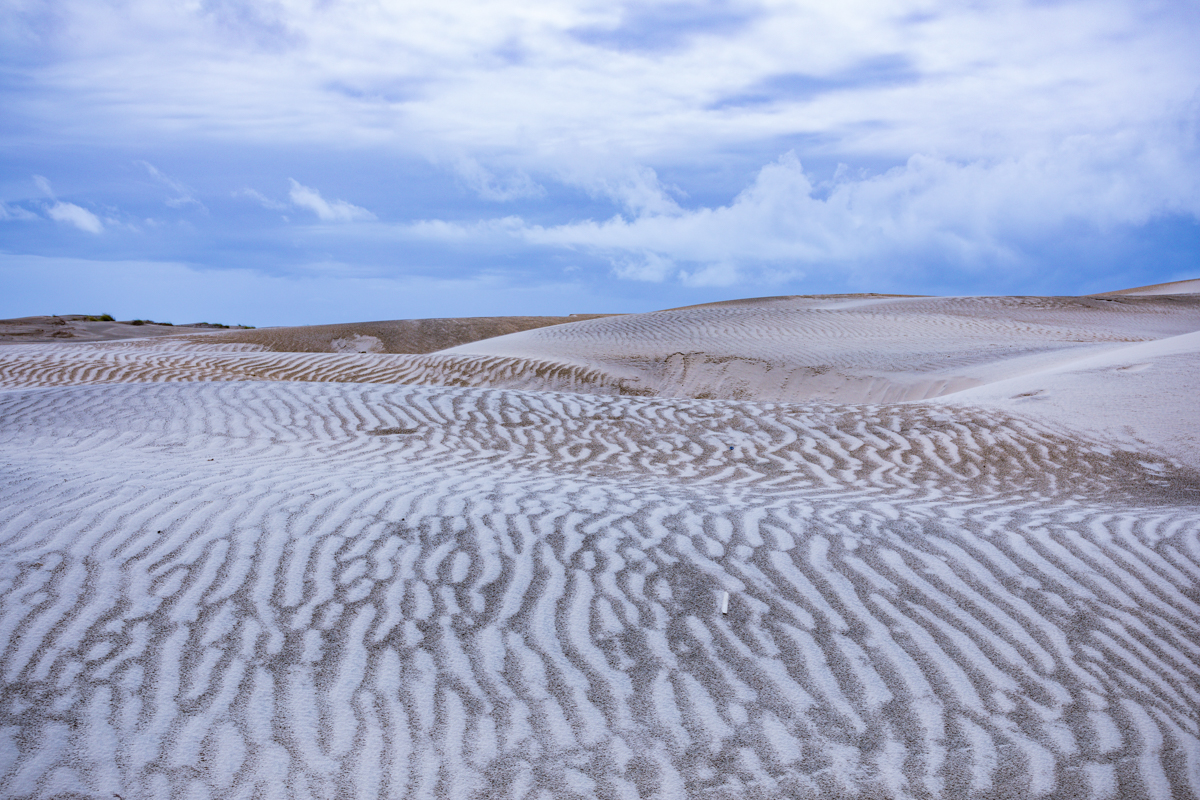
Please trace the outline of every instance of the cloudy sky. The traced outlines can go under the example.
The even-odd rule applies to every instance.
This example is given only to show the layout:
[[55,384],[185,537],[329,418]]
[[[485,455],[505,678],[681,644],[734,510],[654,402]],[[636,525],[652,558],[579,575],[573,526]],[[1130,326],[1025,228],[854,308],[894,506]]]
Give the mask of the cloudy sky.
[[856,0],[797,2],[480,2],[469,0],[0,0],[0,316],[106,312],[125,317],[270,325],[413,317],[635,311],[747,296],[861,291],[948,294],[1077,294],[1200,276],[1200,6],[1193,2]]

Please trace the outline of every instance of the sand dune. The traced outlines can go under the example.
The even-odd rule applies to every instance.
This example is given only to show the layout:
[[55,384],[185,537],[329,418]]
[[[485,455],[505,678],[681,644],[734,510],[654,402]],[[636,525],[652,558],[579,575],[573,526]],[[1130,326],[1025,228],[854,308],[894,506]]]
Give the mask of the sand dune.
[[1035,416],[1064,430],[1085,431],[1129,450],[1151,449],[1171,455],[1175,459],[1200,471],[1200,331],[1167,338],[1120,347],[965,391],[945,398],[946,404],[973,407],[982,405]]
[[528,331],[443,350],[448,355],[486,355],[574,365],[584,369],[599,370],[654,395],[770,400],[835,400],[845,402],[888,402],[925,399],[1018,375],[1131,342],[1157,339],[1200,329],[1200,296],[1192,300],[1143,298],[800,298],[732,303],[602,319],[559,328]]
[[[244,379],[394,382],[581,391],[656,396],[794,401],[887,402],[926,399],[1068,363],[1087,355],[1200,330],[1200,295],[1191,301],[1178,298],[779,298],[592,319],[513,333],[417,356],[346,352],[311,358],[276,351],[286,346],[293,328],[264,344],[253,337],[276,336],[271,330],[72,348],[58,345],[0,350],[0,387],[159,380],[233,380]],[[294,334],[298,349],[331,334],[323,331],[311,336]]]
[[0,344],[56,343],[69,342],[75,343],[154,338],[190,333],[194,334],[207,329],[221,326],[204,323],[176,326],[165,323],[101,320],[99,315],[63,315],[59,316],[39,316],[11,319],[0,319]]
[[1142,295],[1193,294],[1200,293],[1200,279],[1193,279],[1119,290],[1094,296],[1117,295]]
[[[0,796],[19,798],[1095,798],[1200,797],[1200,476],[1178,436],[1196,429],[1198,307],[1175,298],[784,298],[567,323],[429,355],[264,352],[261,344],[171,339],[89,345],[12,345],[0,355]],[[906,402],[832,402],[839,397],[929,396]],[[729,398],[756,390],[788,402]]]
[[258,330],[221,332],[205,338],[214,342],[254,344],[266,350],[278,352],[350,352],[423,354],[484,339],[526,330],[609,316],[602,314],[576,314],[568,316],[526,316],[459,318],[437,318],[269,328]]
[[[583,392],[620,395],[797,402],[810,401],[873,403],[973,397],[1017,411],[1011,400],[1034,395],[1057,422],[1082,421],[1078,404],[1095,400],[1097,391],[1112,395],[1113,403],[1099,407],[1109,429],[1118,417],[1146,417],[1145,422],[1127,421],[1140,445],[1166,444],[1174,456],[1200,467],[1189,433],[1179,442],[1178,418],[1195,415],[1190,382],[1196,373],[1196,340],[1184,336],[1200,329],[1200,297],[1004,298],[789,297],[730,302],[658,312],[597,318],[518,332],[426,354],[276,352],[261,342],[225,340],[271,334],[270,347],[303,346],[350,335],[334,326],[318,326],[318,333],[255,331],[80,346],[54,345],[11,347],[0,350],[0,388],[182,380],[279,380],[400,383]],[[1127,352],[1146,356],[1122,369],[1120,379],[1084,389],[1085,379],[1069,378],[1058,395],[1074,398],[1056,407],[1039,381],[1083,363],[1086,359]],[[1146,367],[1157,355],[1128,348],[1168,340],[1188,343],[1151,371]]]

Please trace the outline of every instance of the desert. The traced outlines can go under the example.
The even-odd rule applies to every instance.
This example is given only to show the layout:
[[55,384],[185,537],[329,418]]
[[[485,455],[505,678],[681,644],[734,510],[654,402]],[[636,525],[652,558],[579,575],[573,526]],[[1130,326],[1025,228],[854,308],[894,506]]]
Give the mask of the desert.
[[870,294],[763,297],[635,314],[424,320],[265,329],[176,329],[67,318],[76,335],[55,339],[49,323],[18,319],[0,351],[0,791],[9,798],[675,798],[701,799],[1188,798],[1200,793],[1200,279],[1080,297],[934,297]]

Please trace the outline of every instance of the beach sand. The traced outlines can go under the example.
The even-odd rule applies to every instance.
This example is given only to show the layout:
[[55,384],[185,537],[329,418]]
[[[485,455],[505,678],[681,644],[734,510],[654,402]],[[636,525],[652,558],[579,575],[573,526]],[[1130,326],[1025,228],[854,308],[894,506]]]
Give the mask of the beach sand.
[[365,330],[220,333],[78,344],[13,344],[0,351],[0,795],[17,798],[1164,798],[1200,797],[1200,294],[1126,292],[1083,298],[779,297],[573,321],[420,352],[284,352],[377,334]]

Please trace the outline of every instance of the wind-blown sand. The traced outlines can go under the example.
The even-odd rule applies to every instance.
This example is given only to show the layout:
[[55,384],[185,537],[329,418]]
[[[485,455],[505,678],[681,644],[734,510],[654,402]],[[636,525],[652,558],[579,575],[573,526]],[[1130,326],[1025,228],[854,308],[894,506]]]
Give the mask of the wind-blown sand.
[[426,355],[265,352],[262,345],[186,337],[89,345],[13,345],[0,350],[0,788],[3,797],[740,798],[1179,798],[1200,796],[1200,477],[1196,446],[1200,296],[1088,298],[775,298],[584,321],[517,333]]

